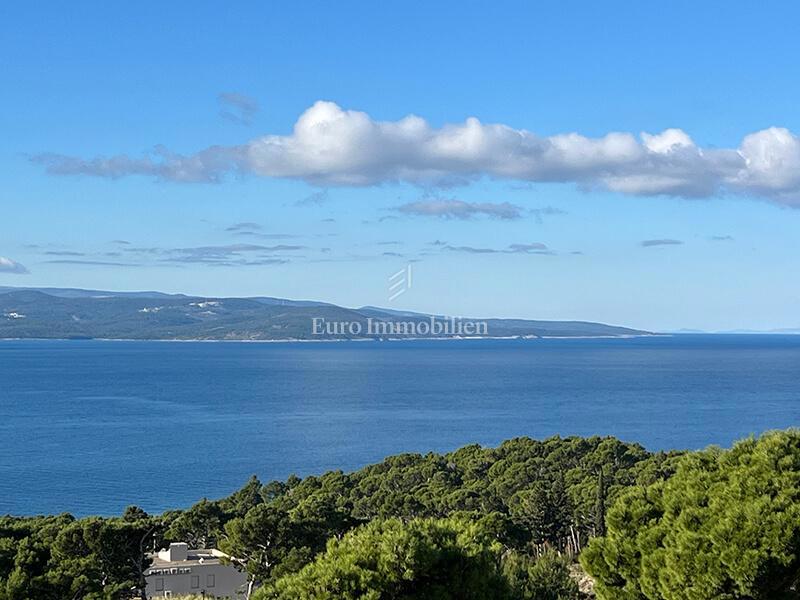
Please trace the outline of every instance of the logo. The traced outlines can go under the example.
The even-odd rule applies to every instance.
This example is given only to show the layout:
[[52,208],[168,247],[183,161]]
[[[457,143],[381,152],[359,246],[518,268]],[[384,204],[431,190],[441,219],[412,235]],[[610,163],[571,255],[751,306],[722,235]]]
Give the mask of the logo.
[[410,263],[405,267],[388,278],[388,297],[389,301],[393,301],[404,293],[412,288],[412,266]]

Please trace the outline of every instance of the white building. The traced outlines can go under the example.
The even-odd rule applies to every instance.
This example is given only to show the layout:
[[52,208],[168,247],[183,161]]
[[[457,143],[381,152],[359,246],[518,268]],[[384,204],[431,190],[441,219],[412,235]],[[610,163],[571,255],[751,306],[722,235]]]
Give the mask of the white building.
[[247,579],[245,574],[240,572],[232,565],[222,563],[221,558],[228,556],[216,549],[189,550],[187,543],[171,543],[169,548],[151,556],[152,562],[146,574],[147,586],[146,591],[149,598],[171,597],[187,595],[196,595],[207,598],[229,598],[233,600],[245,597]]

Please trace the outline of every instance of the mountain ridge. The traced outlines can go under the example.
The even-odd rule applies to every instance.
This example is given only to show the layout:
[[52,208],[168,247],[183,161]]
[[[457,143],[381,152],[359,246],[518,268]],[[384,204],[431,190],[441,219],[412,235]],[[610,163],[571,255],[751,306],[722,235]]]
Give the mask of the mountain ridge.
[[[184,340],[271,341],[405,338],[414,337],[516,337],[525,338],[554,337],[620,337],[653,335],[647,331],[586,321],[547,321],[523,319],[464,319],[460,321],[486,322],[486,333],[477,335],[455,335],[451,333],[423,335],[408,332],[433,320],[442,321],[451,317],[368,306],[354,309],[323,302],[264,297],[211,297],[155,292],[113,292],[75,288],[15,288],[0,286],[0,338]],[[326,323],[355,323],[348,331],[330,331],[321,326]],[[370,325],[376,322],[387,324],[391,332],[372,333]],[[396,324],[412,324],[408,328],[395,331]]]

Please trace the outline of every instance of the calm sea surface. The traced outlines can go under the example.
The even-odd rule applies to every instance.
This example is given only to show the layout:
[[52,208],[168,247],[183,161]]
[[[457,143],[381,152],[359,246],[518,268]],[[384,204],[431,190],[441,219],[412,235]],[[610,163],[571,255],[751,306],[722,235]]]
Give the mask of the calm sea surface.
[[336,469],[352,470],[397,452],[447,451],[471,442],[493,445],[513,436],[609,435],[640,442],[650,449],[699,448],[711,444],[729,445],[735,439],[769,429],[800,425],[800,336],[691,336],[614,340],[444,341],[262,344],[65,341],[0,341],[0,513],[117,513],[131,503],[152,511],[188,506],[200,498],[226,496],[255,473],[264,480]]

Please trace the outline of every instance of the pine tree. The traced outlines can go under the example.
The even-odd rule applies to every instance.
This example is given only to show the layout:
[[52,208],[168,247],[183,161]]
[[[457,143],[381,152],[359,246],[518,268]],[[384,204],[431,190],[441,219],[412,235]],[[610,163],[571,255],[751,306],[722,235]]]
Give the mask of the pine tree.
[[603,468],[601,466],[598,472],[597,495],[594,515],[595,521],[595,535],[600,536],[604,536],[606,532],[605,522],[606,506],[606,499],[607,493]]

